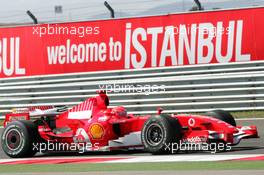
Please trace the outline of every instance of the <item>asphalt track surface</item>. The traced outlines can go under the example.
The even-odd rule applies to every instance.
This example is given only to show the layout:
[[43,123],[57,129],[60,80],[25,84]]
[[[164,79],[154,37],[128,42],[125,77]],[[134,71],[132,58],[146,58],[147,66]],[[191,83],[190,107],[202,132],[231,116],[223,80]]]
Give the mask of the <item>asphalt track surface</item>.
[[[218,154],[264,154],[264,119],[252,119],[248,120],[241,120],[237,121],[237,125],[247,126],[251,125],[255,125],[257,126],[260,138],[256,139],[248,139],[242,140],[240,144],[232,148],[232,150],[227,152],[215,153]],[[85,156],[83,157],[92,156],[99,156],[97,157],[103,156],[103,157],[107,156],[111,157],[116,156],[127,156],[125,157],[134,156],[147,156],[151,154],[142,152],[139,151],[135,152],[134,150],[133,152],[129,152],[100,153],[87,153],[83,154],[69,153],[52,153],[44,155],[38,155],[35,157],[68,157]],[[10,158],[6,156],[1,147],[0,150],[0,159],[7,159]],[[196,151],[196,152],[187,153],[188,154],[192,154],[196,155],[198,154],[202,154],[207,155],[212,153],[208,152],[201,152]],[[4,128],[0,128],[0,135],[2,135],[3,129]],[[186,153],[178,153],[185,155]]]

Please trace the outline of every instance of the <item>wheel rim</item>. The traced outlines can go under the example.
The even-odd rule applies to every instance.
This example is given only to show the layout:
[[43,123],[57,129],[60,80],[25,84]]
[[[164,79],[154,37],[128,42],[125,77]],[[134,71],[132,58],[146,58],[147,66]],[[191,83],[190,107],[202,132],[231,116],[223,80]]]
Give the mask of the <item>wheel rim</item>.
[[20,132],[16,129],[12,129],[8,131],[6,135],[6,145],[8,148],[8,149],[12,150],[16,150],[20,148],[22,143],[22,137]]
[[157,124],[153,124],[149,126],[147,130],[147,137],[146,141],[147,141],[149,145],[154,146],[159,145],[162,141],[164,137],[163,131],[161,127]]

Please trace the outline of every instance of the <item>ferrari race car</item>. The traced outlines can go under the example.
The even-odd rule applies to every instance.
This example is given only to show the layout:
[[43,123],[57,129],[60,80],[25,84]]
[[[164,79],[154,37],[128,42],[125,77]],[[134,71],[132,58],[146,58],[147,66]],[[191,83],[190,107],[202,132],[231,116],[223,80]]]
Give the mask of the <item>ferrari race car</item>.
[[36,107],[28,109],[18,109],[12,113],[6,115],[5,122],[5,127],[1,138],[2,150],[9,156],[14,158],[34,156],[37,152],[58,151],[77,151],[81,152],[98,151],[124,150],[143,149],[147,152],[155,154],[166,153],[170,152],[175,153],[180,150],[181,146],[185,143],[185,150],[187,144],[192,146],[199,145],[207,146],[214,143],[214,147],[220,144],[226,149],[239,143],[241,139],[252,138],[258,138],[258,135],[256,126],[237,126],[233,117],[227,112],[220,110],[211,111],[204,115],[178,114],[163,114],[161,109],[157,111],[157,115],[136,116],[128,113],[125,108],[121,106],[110,108],[108,96],[104,91],[100,91],[97,96],[86,100],[82,103],[70,109],[59,107]]

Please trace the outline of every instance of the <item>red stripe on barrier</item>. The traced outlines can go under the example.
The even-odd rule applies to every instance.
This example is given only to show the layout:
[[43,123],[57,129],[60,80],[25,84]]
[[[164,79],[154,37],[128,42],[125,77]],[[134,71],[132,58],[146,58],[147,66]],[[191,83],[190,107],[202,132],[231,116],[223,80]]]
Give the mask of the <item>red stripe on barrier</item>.
[[35,159],[17,160],[4,162],[0,162],[0,164],[4,165],[21,164],[58,164],[75,163],[98,163],[115,160],[120,160],[127,159],[129,158],[117,158],[114,157],[110,158],[78,158],[60,159],[53,158],[51,159]]

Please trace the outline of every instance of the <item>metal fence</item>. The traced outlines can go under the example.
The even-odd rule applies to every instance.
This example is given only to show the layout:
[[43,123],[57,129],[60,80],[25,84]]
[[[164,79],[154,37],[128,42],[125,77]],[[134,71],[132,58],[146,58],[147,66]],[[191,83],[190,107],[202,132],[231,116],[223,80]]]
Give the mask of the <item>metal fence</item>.
[[232,111],[257,110],[264,109],[264,61],[258,61],[256,62],[248,62],[206,65],[197,65],[178,67],[150,68],[146,69],[134,70],[107,71],[58,75],[24,77],[0,79],[0,116],[2,116],[13,108],[48,105],[67,105],[71,107],[81,102],[87,98],[95,95],[96,90],[102,88],[110,90],[109,94],[110,98],[110,106],[124,105],[130,113],[143,114],[149,113],[150,114],[156,113],[157,107],[162,107],[165,113],[190,112],[202,112],[217,108]]

